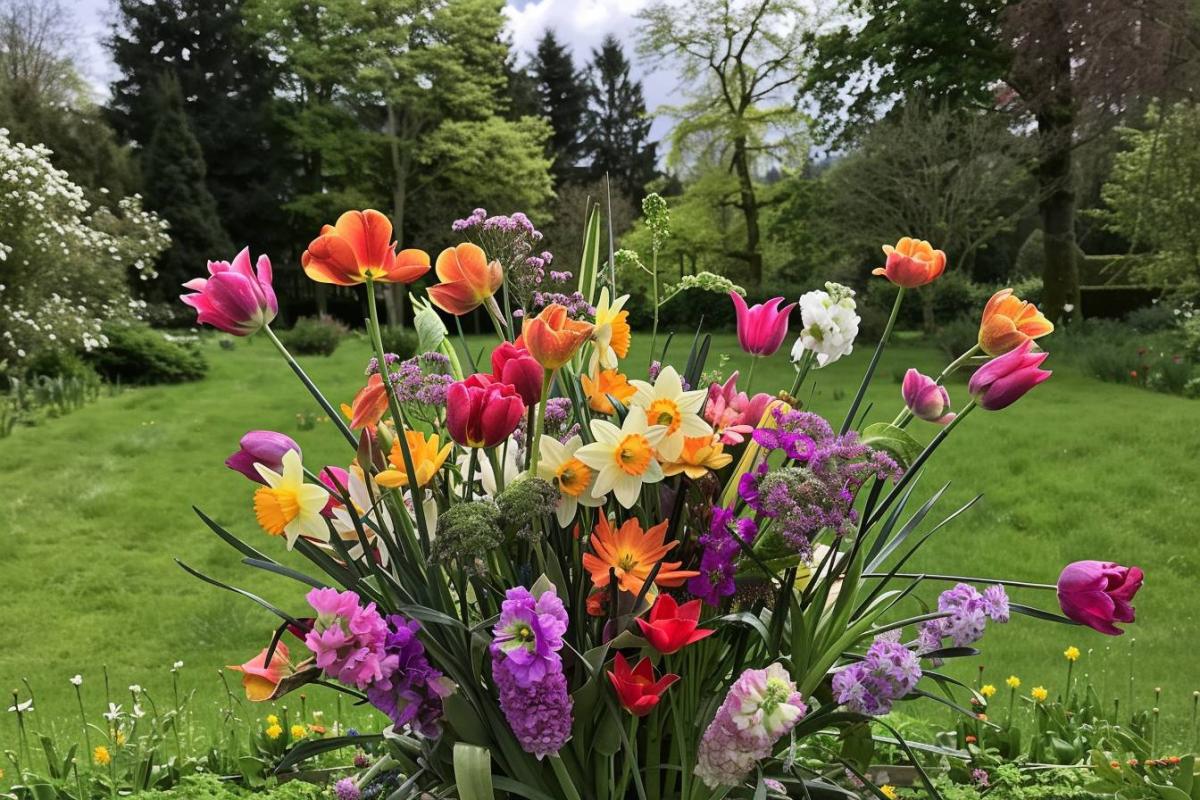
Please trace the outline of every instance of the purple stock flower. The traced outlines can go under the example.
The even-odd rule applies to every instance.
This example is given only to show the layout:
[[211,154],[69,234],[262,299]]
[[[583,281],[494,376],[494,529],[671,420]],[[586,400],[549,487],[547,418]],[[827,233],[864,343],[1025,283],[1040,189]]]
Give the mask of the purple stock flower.
[[394,657],[395,663],[392,673],[381,680],[374,681],[367,689],[368,698],[373,705],[386,714],[397,729],[409,724],[414,731],[432,738],[439,734],[443,699],[453,691],[453,684],[429,664],[424,647],[417,635],[420,629],[419,623],[398,615],[392,615],[387,618],[389,630],[384,643],[384,651],[389,659]]
[[687,586],[689,593],[704,600],[708,605],[717,606],[725,598],[734,594],[736,590],[735,578],[736,560],[743,550],[735,538],[739,538],[747,544],[752,543],[758,533],[758,527],[752,519],[746,518],[735,519],[732,509],[718,506],[714,508],[709,531],[699,537],[699,543],[703,549],[699,567],[700,574],[689,579]]
[[922,675],[918,655],[907,647],[885,636],[879,636],[869,648],[863,660],[852,664],[835,674],[832,681],[832,689],[835,700],[853,712],[875,716],[886,714],[891,710],[893,702],[905,696],[915,689]]
[[283,455],[291,449],[302,455],[300,446],[291,438],[282,433],[266,430],[255,430],[247,433],[239,440],[239,450],[228,457],[225,462],[226,466],[244,475],[251,480],[265,485],[265,481],[255,468],[255,464],[261,464],[278,473],[283,473],[282,461]]
[[536,598],[524,586],[507,590],[501,609],[500,618],[493,630],[494,638],[491,649],[494,656],[503,658],[512,677],[523,688],[540,681],[548,674],[561,670],[561,657],[557,654],[563,645],[562,637],[568,626],[567,613],[561,600],[553,590],[547,590]]
[[924,654],[941,648],[944,639],[949,638],[957,648],[968,646],[983,637],[987,618],[999,623],[1005,623],[1009,620],[1010,612],[1007,594],[1001,585],[990,586],[982,594],[969,584],[961,583],[941,593],[938,599],[938,610],[949,615],[923,623],[918,634],[918,645]]

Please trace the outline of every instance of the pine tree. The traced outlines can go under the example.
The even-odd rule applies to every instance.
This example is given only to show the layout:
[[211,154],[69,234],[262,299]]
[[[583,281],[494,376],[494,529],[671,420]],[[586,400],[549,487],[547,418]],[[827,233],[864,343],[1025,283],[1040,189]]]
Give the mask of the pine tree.
[[563,44],[559,43],[552,31],[546,30],[538,45],[531,70],[536,79],[541,115],[549,119],[553,133],[550,141],[549,152],[553,160],[552,172],[558,184],[570,179],[583,155],[583,124],[587,106],[587,88],[575,66],[571,54]]
[[147,206],[169,221],[172,246],[162,257],[158,266],[159,276],[151,296],[161,300],[175,295],[184,281],[201,274],[207,259],[233,258],[233,247],[220,223],[216,203],[205,182],[205,159],[185,113],[180,83],[173,73],[167,72],[157,80],[150,97],[156,111],[156,121],[142,158]]
[[641,83],[631,79],[629,62],[618,40],[610,34],[603,41],[599,49],[594,50],[588,78],[588,105],[585,118],[583,147],[586,158],[590,158],[590,173],[595,180],[607,174],[614,185],[635,202],[641,201],[646,186],[656,175],[657,143],[650,141],[651,120],[647,114]]

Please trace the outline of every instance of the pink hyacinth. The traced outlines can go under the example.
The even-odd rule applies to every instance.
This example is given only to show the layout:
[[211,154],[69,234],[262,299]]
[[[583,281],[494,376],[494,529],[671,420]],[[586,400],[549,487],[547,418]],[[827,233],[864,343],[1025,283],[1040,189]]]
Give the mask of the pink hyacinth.
[[780,664],[776,663],[764,669],[749,669],[743,672],[731,688],[718,712],[704,734],[698,750],[695,772],[708,787],[735,786],[742,782],[759,761],[770,756],[776,742],[790,731],[807,712],[807,707],[787,672]]
[[705,420],[711,424],[714,430],[719,433],[724,444],[740,444],[750,435],[760,422],[772,397],[765,393],[759,393],[749,398],[745,392],[739,392],[736,387],[739,372],[735,371],[724,384],[713,383],[709,388],[703,414]]
[[944,426],[954,419],[956,415],[950,411],[950,400],[946,388],[914,369],[909,369],[905,375],[902,386],[902,396],[907,408],[917,418]]
[[787,334],[788,328],[788,317],[797,304],[792,303],[780,309],[779,305],[783,302],[784,297],[776,297],[764,303],[748,307],[744,299],[736,292],[731,291],[730,296],[734,304],[737,317],[737,330],[740,347],[744,352],[757,356],[771,356],[778,350]]
[[398,658],[395,654],[389,655],[385,649],[388,628],[373,602],[364,607],[359,605],[359,596],[351,591],[339,592],[333,588],[312,589],[305,598],[318,614],[305,638],[305,645],[315,654],[315,664],[329,676],[345,684],[364,689],[373,682],[386,680],[396,669]]
[[245,248],[231,261],[208,261],[209,277],[192,279],[182,285],[195,293],[181,295],[180,300],[198,311],[197,321],[237,336],[249,336],[269,324],[278,313],[278,303],[272,285],[273,276],[270,260],[266,255],[260,255],[252,270],[249,249]]
[[979,406],[987,410],[1000,410],[1014,403],[1035,386],[1049,378],[1052,373],[1039,367],[1049,354],[1042,352],[1031,352],[1034,345],[1033,340],[1027,340],[1015,349],[988,362],[973,374],[969,382],[968,391],[975,399]]

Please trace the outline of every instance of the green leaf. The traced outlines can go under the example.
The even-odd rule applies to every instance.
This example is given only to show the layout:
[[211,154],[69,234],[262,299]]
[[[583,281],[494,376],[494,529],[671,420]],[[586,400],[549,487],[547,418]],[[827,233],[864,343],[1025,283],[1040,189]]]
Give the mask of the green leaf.
[[272,772],[277,774],[293,766],[322,753],[353,746],[363,746],[383,740],[382,734],[361,734],[356,736],[343,736],[318,739],[302,742],[288,750]]
[[466,699],[460,693],[456,692],[443,700],[443,715],[448,725],[463,742],[474,745],[485,747],[492,745],[492,741],[488,728]]
[[853,764],[861,771],[865,771],[870,765],[874,750],[874,745],[869,722],[860,722],[847,727],[842,734],[841,758]]
[[863,430],[861,439],[862,443],[874,448],[884,450],[890,454],[905,468],[912,464],[925,448],[922,444],[904,430],[889,423],[873,423]]
[[478,746],[460,742],[454,745],[453,758],[455,781],[460,800],[493,800],[494,796],[493,782],[491,772],[491,757],[489,751]]
[[598,205],[593,205],[585,230],[581,262],[579,272],[578,289],[591,305],[597,301],[596,288],[600,266],[600,249],[601,241],[600,218],[600,209]]
[[240,773],[248,786],[255,788],[264,786],[266,782],[266,766],[262,759],[248,755],[243,755],[238,760],[238,768]]

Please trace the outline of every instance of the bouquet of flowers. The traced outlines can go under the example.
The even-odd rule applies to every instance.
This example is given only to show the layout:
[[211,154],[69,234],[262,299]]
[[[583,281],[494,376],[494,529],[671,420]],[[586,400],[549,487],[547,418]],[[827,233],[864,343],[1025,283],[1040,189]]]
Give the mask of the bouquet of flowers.
[[[730,281],[708,273],[666,291],[727,291],[736,309],[739,347],[753,358],[746,377],[704,371],[712,339],[698,332],[684,362],[631,363],[631,326],[612,257],[600,259],[600,213],[591,214],[578,274],[555,270],[525,215],[489,216],[482,209],[453,225],[464,241],[436,256],[436,283],[412,301],[420,347],[412,359],[385,353],[375,304],[379,284],[412,283],[431,270],[431,258],[419,249],[397,250],[387,217],[372,210],[347,212],[309,244],[301,263],[311,280],[364,288],[373,357],[361,390],[338,412],[271,332],[277,306],[267,257],[208,263],[209,276],[186,284],[200,321],[236,335],[266,334],[337,427],[348,448],[339,465],[306,465],[299,444],[280,432],[251,431],[226,463],[258,485],[246,501],[266,539],[239,538],[202,513],[201,520],[242,555],[244,565],[288,577],[300,588],[279,605],[184,568],[257,603],[280,620],[274,636],[238,669],[250,700],[274,699],[309,682],[331,687],[375,708],[391,722],[376,740],[388,755],[367,773],[338,782],[339,798],[357,798],[385,770],[398,787],[390,796],[569,798],[573,800],[857,796],[878,730],[911,758],[913,750],[882,717],[901,699],[929,696],[971,715],[954,697],[975,692],[937,669],[945,659],[971,655],[988,622],[1005,623],[1014,612],[1119,634],[1143,577],[1139,569],[1096,560],[1068,565],[1056,585],[905,573],[904,566],[926,539],[968,507],[935,518],[940,491],[919,507],[910,504],[915,478],[943,441],[974,411],[999,412],[1050,376],[1034,343],[1054,328],[1033,305],[1001,290],[984,308],[978,344],[934,378],[908,370],[894,420],[864,424],[863,401],[906,291],[938,279],[947,257],[926,242],[903,237],[874,272],[897,287],[892,315],[843,418],[835,422],[805,410],[799,396],[807,376],[851,352],[859,323],[852,290],[830,283],[785,306],[783,297],[750,306]],[[753,365],[779,352],[799,305],[793,385],[752,394]],[[648,261],[621,251],[653,278],[657,335],[657,250],[670,232],[665,203],[651,195],[645,208],[655,245]],[[496,342],[478,354],[444,324],[481,308],[494,325]],[[1062,615],[1008,601],[1005,584],[1058,591]],[[944,379],[968,363],[975,367],[966,403],[954,413]],[[280,768],[326,749],[365,741],[334,736],[294,747]],[[919,600],[919,585],[947,581],[933,608]],[[278,561],[284,548],[308,559],[307,572]]]

